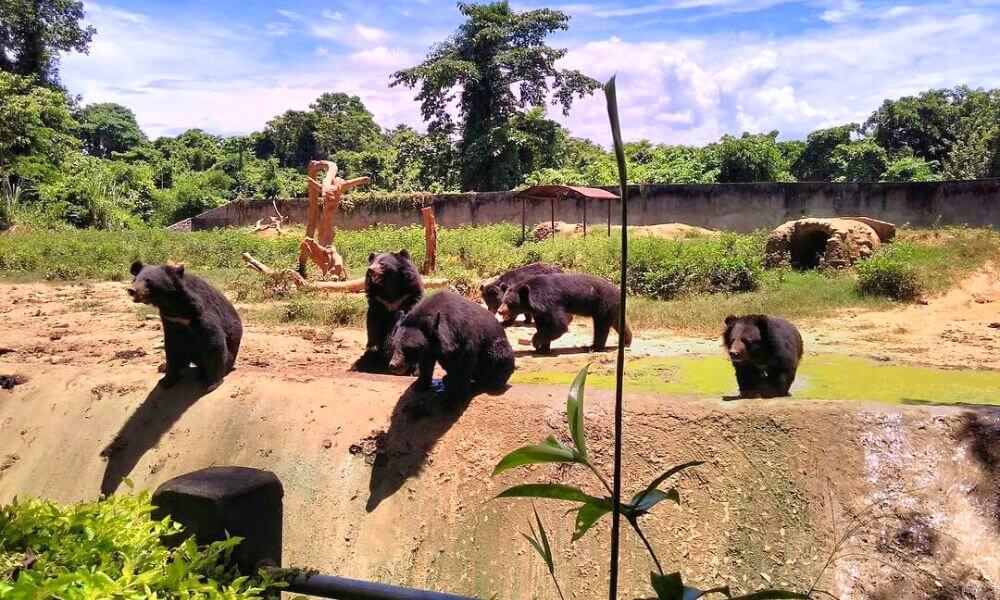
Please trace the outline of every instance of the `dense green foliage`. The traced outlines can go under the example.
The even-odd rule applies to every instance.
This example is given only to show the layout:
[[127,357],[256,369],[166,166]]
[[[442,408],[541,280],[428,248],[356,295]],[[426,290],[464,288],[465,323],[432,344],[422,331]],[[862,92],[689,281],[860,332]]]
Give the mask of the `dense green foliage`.
[[574,99],[591,94],[600,84],[577,71],[556,68],[555,64],[567,51],[546,46],[545,38],[555,31],[567,29],[569,16],[559,11],[540,9],[518,13],[505,0],[482,5],[460,2],[458,7],[465,20],[452,37],[434,46],[422,64],[394,73],[392,84],[420,88],[416,97],[421,103],[421,111],[432,132],[450,132],[456,127],[448,108],[457,92],[459,109],[458,142],[461,189],[478,191],[508,189],[518,185],[532,168],[547,167],[545,153],[554,146],[557,124],[544,118],[544,113],[527,114],[519,111],[529,106],[542,107],[550,93],[566,115]]
[[148,492],[137,495],[116,495],[100,501],[62,506],[49,501],[16,499],[10,504],[0,508],[0,598],[224,598],[233,600],[263,597],[272,582],[243,576],[227,565],[239,537],[199,547],[191,538],[172,549],[163,545],[162,536],[180,534],[180,526],[169,519],[153,520],[150,516],[152,509]]
[[79,0],[0,0],[0,71],[37,78],[49,86],[58,87],[58,65],[60,52],[68,51],[87,52],[90,42],[95,31],[93,27],[81,26],[83,15],[83,2]]
[[[323,93],[307,110],[290,110],[268,121],[261,132],[225,138],[196,129],[148,141],[127,106],[106,103],[81,106],[58,86],[56,67],[60,52],[87,50],[94,31],[81,25],[82,5],[76,0],[0,1],[0,229],[14,222],[107,228],[167,225],[239,198],[300,197],[306,195],[305,168],[311,159],[333,159],[345,177],[370,176],[371,186],[354,194],[436,192],[464,189],[510,189],[525,183],[618,184],[613,154],[589,140],[575,138],[544,111],[549,98],[566,112],[575,99],[591,92],[597,83],[579,72],[558,69],[555,64],[565,51],[545,45],[548,35],[567,28],[568,15],[546,9],[518,12],[505,2],[458,5],[465,20],[450,38],[433,48],[423,63],[395,74],[392,84],[415,87],[429,129],[425,134],[403,125],[388,130],[378,123],[359,97],[340,92]],[[1000,176],[1000,91],[962,87],[885,101],[862,126],[854,123],[814,131],[804,140],[778,140],[778,132],[727,135],[703,147],[666,145],[640,140],[624,146],[631,183],[701,183],[757,181],[919,181]],[[458,101],[457,115],[448,111],[452,97]]]
[[76,116],[79,126],[78,135],[82,142],[86,153],[94,157],[109,158],[114,153],[128,152],[146,141],[146,137],[140,129],[133,112],[122,105],[111,103],[102,103],[85,106]]

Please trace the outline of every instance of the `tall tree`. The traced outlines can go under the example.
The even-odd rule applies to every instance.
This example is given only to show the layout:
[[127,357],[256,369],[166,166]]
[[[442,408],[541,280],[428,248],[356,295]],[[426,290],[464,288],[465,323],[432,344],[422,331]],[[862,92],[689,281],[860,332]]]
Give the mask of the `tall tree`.
[[146,137],[140,129],[133,112],[125,106],[113,103],[90,104],[80,110],[76,117],[79,124],[78,136],[83,142],[85,151],[92,156],[109,159],[113,153],[127,152],[147,141]]
[[882,105],[865,123],[865,132],[870,134],[873,140],[891,154],[911,154],[924,160],[944,163],[955,141],[961,106],[971,91],[967,86],[953,89],[941,89],[925,91],[918,96],[908,96],[893,100],[885,100]]
[[841,126],[817,130],[809,134],[802,152],[791,165],[791,172],[799,181],[830,181],[835,175],[838,166],[833,159],[833,155],[836,148],[841,145],[850,143],[853,135],[859,131],[860,127],[855,122]]
[[60,53],[71,51],[86,53],[95,30],[90,26],[83,26],[81,22],[84,16],[82,0],[0,0],[0,70],[26,76],[35,76],[48,85],[58,86],[58,63]]
[[555,64],[567,51],[546,46],[545,38],[555,31],[567,29],[569,16],[559,11],[542,9],[520,13],[512,10],[507,0],[480,5],[460,2],[457,7],[466,20],[452,37],[432,48],[425,61],[414,67],[395,72],[391,84],[420,89],[415,99],[420,100],[423,118],[430,123],[431,130],[444,130],[453,124],[449,109],[457,93],[459,114],[461,189],[466,190],[488,190],[507,189],[518,184],[519,168],[511,168],[511,161],[518,160],[517,136],[510,136],[509,123],[519,109],[531,106],[542,106],[551,91],[554,104],[560,104],[565,115],[575,99],[591,94],[600,84],[576,70],[557,69]]
[[791,177],[787,170],[787,165],[775,140],[778,132],[774,131],[767,134],[759,134],[753,135],[745,133],[739,138],[731,136],[724,136],[717,146],[718,173],[718,181],[723,183],[738,182],[757,182],[790,180]]
[[72,134],[76,127],[63,92],[35,85],[31,78],[0,72],[0,179],[12,180],[31,186],[47,181],[57,176],[59,166],[79,148],[79,142]]

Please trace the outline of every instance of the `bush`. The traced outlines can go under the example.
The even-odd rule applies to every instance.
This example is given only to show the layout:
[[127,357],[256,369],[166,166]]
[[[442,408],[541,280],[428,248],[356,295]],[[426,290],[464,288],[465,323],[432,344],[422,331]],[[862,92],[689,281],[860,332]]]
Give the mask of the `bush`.
[[893,247],[882,246],[870,258],[857,264],[856,269],[859,277],[858,282],[858,290],[861,295],[876,296],[883,296],[902,301],[912,301],[917,299],[922,295],[923,287],[917,272],[914,267],[898,256]]
[[174,598],[196,597],[241,599],[260,598],[271,584],[269,580],[244,577],[227,565],[239,537],[201,547],[190,538],[174,549],[164,547],[160,538],[181,531],[180,525],[168,519],[152,520],[149,493],[137,495],[116,495],[100,501],[61,506],[49,501],[16,499],[9,505],[0,507],[0,597],[27,598],[128,598],[149,597]]

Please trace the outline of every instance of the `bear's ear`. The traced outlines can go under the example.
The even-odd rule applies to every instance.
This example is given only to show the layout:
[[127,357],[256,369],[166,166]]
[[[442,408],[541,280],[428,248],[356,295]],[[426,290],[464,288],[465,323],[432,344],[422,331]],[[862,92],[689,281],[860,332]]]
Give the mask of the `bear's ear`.
[[757,315],[754,320],[755,324],[760,332],[763,337],[768,330],[768,319],[766,315]]
[[183,263],[169,263],[164,265],[164,269],[174,276],[179,279],[184,277],[185,267]]
[[530,289],[528,285],[522,285],[518,290],[519,298],[523,306],[530,306]]
[[133,277],[138,275],[140,273],[144,266],[141,260],[135,260],[131,265],[130,272]]
[[505,283],[500,283],[499,286],[499,291],[502,293],[506,292],[507,288],[508,290],[508,285]]
[[406,259],[410,259],[412,257],[406,248],[400,250],[399,255],[400,256]]
[[729,315],[727,316],[726,316],[724,321],[726,328],[731,327],[733,323],[737,320],[737,317],[733,315]]
[[375,252],[371,252],[368,258],[369,264],[373,263],[374,260],[377,255]]

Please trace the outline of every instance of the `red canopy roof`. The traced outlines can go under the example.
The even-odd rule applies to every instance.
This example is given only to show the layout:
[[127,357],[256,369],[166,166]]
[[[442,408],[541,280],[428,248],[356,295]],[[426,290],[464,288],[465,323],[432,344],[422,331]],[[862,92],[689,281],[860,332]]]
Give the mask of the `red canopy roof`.
[[519,192],[517,195],[531,200],[545,200],[560,199],[567,196],[577,198],[593,200],[618,200],[619,196],[611,192],[598,188],[578,186],[572,186],[553,184],[548,184],[544,185],[537,185],[531,186]]

